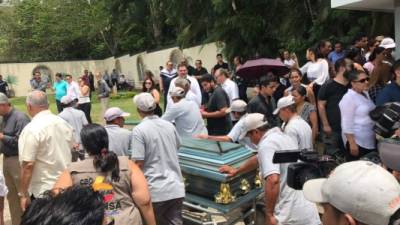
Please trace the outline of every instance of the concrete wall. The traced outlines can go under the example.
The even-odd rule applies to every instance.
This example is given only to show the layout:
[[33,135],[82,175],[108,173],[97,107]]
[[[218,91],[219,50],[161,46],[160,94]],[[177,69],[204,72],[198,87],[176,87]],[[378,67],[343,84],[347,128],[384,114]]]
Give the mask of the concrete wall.
[[178,63],[182,57],[186,57],[192,66],[197,58],[203,60],[203,66],[209,70],[215,65],[216,61],[215,56],[220,50],[215,43],[211,43],[202,46],[198,46],[182,50],[177,47],[175,47],[153,52],[144,52],[134,55],[126,55],[116,58],[112,57],[101,60],[68,61],[52,62],[11,63],[0,63],[0,74],[2,74],[4,79],[9,75],[17,76],[17,84],[13,86],[16,96],[25,96],[30,90],[29,80],[30,80],[34,71],[40,68],[43,74],[47,73],[50,79],[54,80],[54,76],[56,72],[71,74],[76,78],[83,74],[84,68],[94,73],[98,71],[103,73],[107,70],[109,74],[115,68],[120,69],[120,73],[124,74],[129,80],[133,80],[136,88],[140,87],[141,83],[141,76],[138,71],[151,70],[158,79],[160,71],[159,66],[165,66],[166,61],[171,60]]

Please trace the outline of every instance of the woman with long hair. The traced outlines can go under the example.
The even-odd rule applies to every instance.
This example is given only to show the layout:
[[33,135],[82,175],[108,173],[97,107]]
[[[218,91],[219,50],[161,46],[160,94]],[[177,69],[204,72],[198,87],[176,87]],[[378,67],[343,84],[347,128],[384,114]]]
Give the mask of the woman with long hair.
[[80,92],[78,98],[78,109],[82,110],[85,114],[88,123],[92,123],[91,116],[90,117],[91,109],[90,88],[85,80],[81,78],[79,78],[78,83]]
[[307,88],[301,85],[293,89],[291,93],[295,102],[296,106],[296,111],[298,115],[302,118],[309,124],[312,129],[312,132],[313,142],[314,144],[318,135],[318,122],[317,111],[315,105],[312,104],[306,100],[307,96]]
[[308,86],[302,83],[303,76],[300,70],[296,68],[292,68],[289,73],[289,80],[291,84],[291,86],[284,91],[284,96],[292,95],[292,91],[301,86],[303,86],[306,90],[306,97],[310,103],[314,105],[315,107],[315,97],[313,92],[312,89],[307,87]]
[[368,93],[375,104],[377,97],[383,89],[388,83],[391,79],[392,75],[392,68],[391,64],[385,61],[380,61],[373,70],[370,76],[369,87]]
[[154,80],[150,77],[146,77],[143,82],[142,87],[142,92],[146,92],[151,94],[155,100],[156,104],[155,114],[161,117],[162,113],[161,107],[159,106],[160,102],[160,94],[156,87]]
[[155,220],[150,195],[145,177],[139,167],[134,163],[124,156],[117,157],[115,153],[108,150],[109,139],[105,128],[97,124],[88,124],[82,130],[80,135],[83,147],[89,155],[89,158],[82,161],[74,162],[64,171],[55,185],[55,188],[66,188],[77,184],[87,186],[91,186],[95,191],[99,191],[103,194],[106,211],[107,224],[113,221],[115,225],[135,224],[138,225],[145,223],[149,225],[155,225]]
[[369,61],[363,65],[363,67],[369,75],[371,75],[375,67],[383,61],[385,57],[384,53],[385,49],[382,47],[376,47],[372,52],[370,56],[369,57]]

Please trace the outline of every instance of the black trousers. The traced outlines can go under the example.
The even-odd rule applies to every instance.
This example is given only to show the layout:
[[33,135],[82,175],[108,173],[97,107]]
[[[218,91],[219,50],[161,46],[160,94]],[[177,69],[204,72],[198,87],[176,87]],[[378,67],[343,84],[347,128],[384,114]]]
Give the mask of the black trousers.
[[62,112],[63,108],[60,101],[58,100],[56,100],[56,104],[58,113],[61,113]]
[[78,109],[82,110],[85,114],[86,118],[87,119],[88,123],[92,123],[92,122],[90,114],[91,110],[91,103],[89,102],[87,103],[79,104],[78,107]]
[[358,160],[363,157],[363,156],[372,152],[376,152],[378,150],[374,149],[367,149],[362,147],[358,145],[359,152],[358,156],[355,156],[351,155],[350,150],[349,142],[347,142],[346,145],[346,150],[345,154],[346,160],[347,162],[354,161]]

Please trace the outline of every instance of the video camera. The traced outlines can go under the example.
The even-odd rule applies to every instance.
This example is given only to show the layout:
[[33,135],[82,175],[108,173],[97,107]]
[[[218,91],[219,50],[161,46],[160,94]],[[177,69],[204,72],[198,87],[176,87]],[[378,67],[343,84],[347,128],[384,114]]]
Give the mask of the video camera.
[[392,136],[397,128],[398,124],[400,121],[400,102],[395,102],[393,103],[389,103],[378,107],[369,113],[372,120],[376,122],[375,126],[374,127],[374,132],[380,136],[386,138],[388,138]]
[[[273,159],[273,163],[293,163],[288,166],[287,177],[287,182],[288,186],[296,190],[301,190],[305,182],[309,180],[318,178],[327,177],[332,170],[338,165],[334,159],[330,156],[326,155],[320,156],[316,151],[300,150],[293,151],[277,151],[274,155]],[[301,162],[298,161],[301,160]]]

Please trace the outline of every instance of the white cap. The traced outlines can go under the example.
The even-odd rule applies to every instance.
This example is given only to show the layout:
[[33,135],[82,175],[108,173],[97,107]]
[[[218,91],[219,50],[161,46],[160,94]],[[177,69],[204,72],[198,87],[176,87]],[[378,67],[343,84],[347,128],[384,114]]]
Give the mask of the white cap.
[[112,107],[108,109],[107,109],[104,115],[104,119],[107,121],[111,121],[119,117],[126,117],[130,116],[130,113],[125,112],[120,109],[121,108],[116,107]]
[[320,203],[328,203],[342,212],[349,214],[358,221],[370,225],[388,225],[390,218],[400,207],[400,186],[394,176],[380,166],[368,161],[355,161],[342,164],[335,169],[328,178],[308,180],[303,186],[303,190],[305,198],[313,202]]
[[173,97],[184,97],[185,95],[185,90],[183,88],[179,87],[175,87],[174,89],[169,92],[170,96]]
[[293,104],[295,104],[295,102],[293,96],[290,95],[285,97],[280,98],[277,104],[277,108],[274,110],[273,114],[275,115],[279,113],[280,109],[284,108]]
[[65,95],[67,96],[63,96],[60,100],[61,103],[66,105],[71,103],[72,101],[73,103],[73,99],[69,96]]
[[0,92],[0,104],[5,104],[9,103],[9,99],[8,98],[5,94]]
[[244,138],[249,131],[253,130],[268,124],[268,121],[265,120],[265,116],[263,114],[257,113],[250,113],[252,114],[247,114],[247,115],[243,120],[243,131],[240,136],[239,139],[240,140]]
[[235,112],[244,112],[246,111],[247,103],[244,101],[240,99],[236,99],[235,101],[234,99],[230,107],[230,109],[229,107],[226,111],[226,113]]
[[148,112],[153,110],[156,108],[156,104],[153,96],[149,93],[141,93],[135,96],[134,95],[133,101],[140,110],[144,112]]
[[384,38],[381,42],[379,46],[380,47],[382,47],[386,49],[395,48],[396,46],[396,45],[393,39],[388,37],[386,38]]

